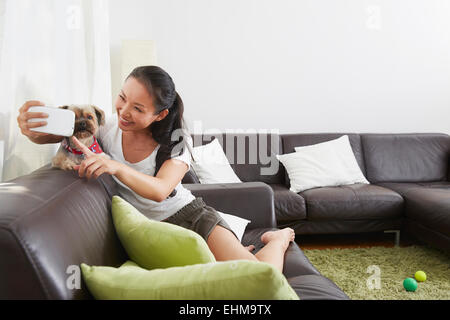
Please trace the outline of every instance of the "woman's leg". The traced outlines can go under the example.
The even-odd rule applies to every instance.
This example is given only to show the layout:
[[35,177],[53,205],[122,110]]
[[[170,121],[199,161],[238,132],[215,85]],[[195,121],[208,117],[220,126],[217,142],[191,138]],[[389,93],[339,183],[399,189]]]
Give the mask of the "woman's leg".
[[217,261],[236,260],[242,259],[251,260],[257,261],[258,259],[247,249],[241,244],[233,233],[229,230],[219,225],[216,225],[210,234],[207,240],[208,246],[215,257]]
[[244,259],[246,260],[261,261],[269,263],[273,265],[282,273],[284,258],[284,254],[287,249],[289,242],[294,240],[295,235],[293,230],[290,228],[274,231],[269,231],[263,234],[261,239],[265,245],[256,255],[251,254],[248,249],[242,245],[231,231],[219,225],[216,225],[208,238],[207,243],[211,251],[214,255],[217,261],[236,260]]

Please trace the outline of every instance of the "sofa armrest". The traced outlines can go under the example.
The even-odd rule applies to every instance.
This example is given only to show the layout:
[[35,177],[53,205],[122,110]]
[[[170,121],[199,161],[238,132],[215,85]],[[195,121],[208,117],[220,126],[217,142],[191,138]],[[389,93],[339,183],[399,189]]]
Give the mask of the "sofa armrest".
[[193,170],[191,168],[185,175],[182,180],[182,184],[195,184],[200,183],[200,182],[197,176]]
[[198,197],[202,197],[206,204],[222,212],[232,214],[252,221],[248,224],[248,229],[276,227],[276,223],[274,210],[273,191],[267,184],[260,182],[246,182],[242,183],[210,184],[184,184],[183,186],[191,191],[194,196]]
[[67,271],[69,267],[84,264],[119,267],[128,258],[115,231],[111,215],[111,198],[116,192],[116,184],[110,175],[103,175],[97,179],[80,179],[75,171],[63,171],[47,165],[29,174],[0,184],[0,299],[88,299],[93,298],[83,281],[80,288],[66,285],[70,275]]

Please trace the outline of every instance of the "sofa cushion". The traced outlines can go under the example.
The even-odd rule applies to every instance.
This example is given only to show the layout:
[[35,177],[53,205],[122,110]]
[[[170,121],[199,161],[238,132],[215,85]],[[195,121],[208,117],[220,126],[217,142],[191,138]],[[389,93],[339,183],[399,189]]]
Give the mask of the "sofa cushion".
[[217,300],[225,299],[286,300],[299,300],[298,296],[288,283],[286,279],[274,266],[263,262],[243,260],[234,260],[230,261],[216,262],[211,263],[161,269],[147,270],[131,261],[127,261],[119,268],[96,266],[81,265],[83,276],[91,293],[96,299],[131,300]]
[[[365,169],[364,158],[362,150],[361,142],[359,134],[349,133],[311,133],[309,134],[285,134],[281,135],[282,147],[283,154],[295,152],[295,147],[309,146],[312,145],[340,138],[344,135],[348,135],[351,147],[354,154],[357,162],[364,176],[366,175]],[[290,185],[290,180],[286,170],[283,165],[279,165],[283,170],[284,178],[284,182],[289,189]]]
[[200,235],[193,231],[167,222],[162,222],[150,219],[142,214],[130,204],[118,196],[113,196],[112,201],[112,215],[115,228],[118,236],[129,257],[141,266],[148,269],[163,268],[189,265],[212,262],[216,261],[206,242]]
[[285,170],[279,163],[275,156],[282,153],[282,149],[280,135],[273,133],[255,133],[226,133],[196,134],[192,135],[194,146],[204,145],[216,138],[221,145],[226,155],[231,166],[238,177],[244,182],[258,181],[266,183],[284,183]]
[[434,247],[438,248],[443,251],[450,253],[450,235],[447,231],[447,234],[444,234],[433,229],[426,227],[421,223],[410,219],[405,219],[403,225],[403,229],[407,233],[413,236],[421,241],[429,244]]
[[344,220],[339,218],[332,220],[301,220],[289,223],[288,225],[283,225],[279,227],[289,226],[295,230],[296,235],[332,234],[348,234],[359,233],[359,234],[371,232],[378,232],[388,230],[400,230],[402,226],[403,217],[399,217],[391,219],[374,219],[368,220],[363,217],[359,220]]
[[450,235],[450,188],[437,188],[415,187],[411,187],[411,188],[403,190],[402,195],[405,201],[405,215],[407,218],[419,223],[430,229],[440,232],[446,235]]
[[295,152],[295,147],[299,147],[312,145],[336,139],[340,138],[344,135],[348,135],[351,147],[361,171],[365,174],[364,158],[363,156],[360,137],[358,134],[350,133],[328,133],[316,134],[313,133],[309,134],[285,134],[281,135],[282,143],[282,149],[284,154]]
[[421,133],[419,134],[362,134],[361,138],[364,154],[366,169],[367,172],[366,177],[371,183],[390,182],[414,182],[443,181],[447,180],[447,173],[449,164],[450,144],[450,136],[443,134]]
[[299,194],[306,200],[307,208],[307,220],[359,220],[382,219],[391,219],[402,215],[403,205],[403,198],[396,192],[379,186],[363,184],[356,184],[347,186],[331,187],[326,187],[307,190]]
[[347,185],[357,183],[369,183],[363,175],[354,155],[347,134],[337,139],[313,145],[300,147],[295,147],[296,152],[276,156],[279,161],[283,164],[288,174],[290,182],[290,190],[297,193],[310,189],[319,187]]
[[229,163],[228,159],[225,154],[222,147],[218,141],[218,139],[214,139],[213,141],[207,144],[199,146],[195,146],[192,150],[192,167],[197,176],[202,184],[227,183],[238,183],[242,182],[237,176]]
[[276,218],[278,222],[285,222],[297,220],[302,219],[306,219],[306,204],[304,198],[298,194],[291,191],[283,184],[270,184],[269,186],[271,187],[274,193],[274,205]]
[[241,241],[244,233],[247,227],[247,226],[251,221],[247,219],[244,219],[238,216],[222,212],[216,210],[219,215],[223,218],[233,232],[239,240],[240,241]]
[[406,183],[397,183],[393,182],[377,183],[377,185],[386,188],[393,190],[402,195],[408,190],[414,188],[420,188],[441,189],[450,190],[450,182],[446,181],[439,181],[437,182],[424,182],[412,183],[414,182]]

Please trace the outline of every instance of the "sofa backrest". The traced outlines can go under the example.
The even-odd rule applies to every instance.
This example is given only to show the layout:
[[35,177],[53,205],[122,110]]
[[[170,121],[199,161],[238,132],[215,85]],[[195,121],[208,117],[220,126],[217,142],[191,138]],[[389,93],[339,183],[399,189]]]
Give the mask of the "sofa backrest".
[[[115,191],[115,184],[110,175],[103,175],[97,180],[80,179],[74,171],[67,172],[46,166],[30,174],[0,185],[0,299],[87,299],[92,298],[84,284],[79,267],[82,262],[90,265],[117,266],[126,261],[127,256],[115,232],[110,211],[111,207],[111,198]],[[81,289],[76,287],[80,279]]]
[[[295,147],[311,145],[336,139],[344,135],[348,135],[352,149],[358,164],[368,181],[372,183],[385,182],[407,182],[450,181],[450,135],[437,133],[385,134],[366,133],[362,134],[350,133],[321,133],[285,134],[277,135],[275,139],[269,135],[264,137],[265,143],[260,144],[261,136],[257,134],[218,134],[192,135],[195,146],[206,144],[217,138],[221,144],[233,169],[243,182],[259,181],[271,184],[284,184],[289,187],[290,182],[283,165],[276,159],[275,155],[295,152]],[[183,183],[200,183],[192,170],[183,178]],[[274,167],[273,163],[278,163],[278,169],[275,174],[266,175],[261,173],[262,168]],[[261,146],[267,146],[265,150],[267,155],[270,155],[270,164],[267,164],[267,157],[260,158]],[[245,162],[240,164],[238,157],[238,152],[245,155]],[[227,144],[233,148],[232,152],[227,153]],[[261,160],[266,160],[263,164]],[[255,164],[255,155],[257,160]]]
[[[258,181],[270,184],[275,183],[284,183],[284,168],[279,163],[275,156],[282,153],[280,136],[278,134],[244,133],[219,133],[215,134],[204,134],[192,135],[194,146],[204,145],[209,143],[215,139],[218,139],[234,171],[241,181],[246,182]],[[183,182],[187,181],[187,176],[186,178]]]
[[446,134],[436,133],[413,133],[409,134],[361,134],[361,138],[367,174],[366,177],[371,183],[386,182],[419,182],[442,181],[447,180],[449,176],[450,136]]

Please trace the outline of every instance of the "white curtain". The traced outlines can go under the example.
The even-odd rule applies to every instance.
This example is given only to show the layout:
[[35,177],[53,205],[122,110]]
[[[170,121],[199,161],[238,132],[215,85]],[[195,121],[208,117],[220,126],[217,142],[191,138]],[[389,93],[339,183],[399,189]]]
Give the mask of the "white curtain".
[[59,145],[36,145],[22,135],[17,124],[18,109],[28,100],[39,100],[50,106],[59,106],[65,104],[94,104],[103,109],[107,115],[111,114],[111,79],[109,45],[109,13],[107,0],[0,0],[0,181],[6,181],[21,175],[27,174],[50,162]]

